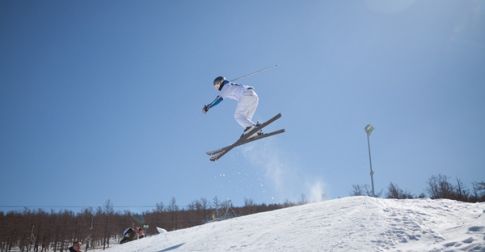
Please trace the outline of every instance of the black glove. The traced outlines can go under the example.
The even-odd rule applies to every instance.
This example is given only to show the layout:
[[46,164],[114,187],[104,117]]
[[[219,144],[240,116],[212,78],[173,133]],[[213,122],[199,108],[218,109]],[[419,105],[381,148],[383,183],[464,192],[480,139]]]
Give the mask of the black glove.
[[209,106],[208,105],[204,105],[203,109],[202,109],[204,113],[207,113],[209,110]]

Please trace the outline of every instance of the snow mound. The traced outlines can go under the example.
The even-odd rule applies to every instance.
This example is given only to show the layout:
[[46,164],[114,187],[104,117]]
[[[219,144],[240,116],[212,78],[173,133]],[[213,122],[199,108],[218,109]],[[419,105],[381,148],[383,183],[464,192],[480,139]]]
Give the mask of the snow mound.
[[363,197],[348,197],[246,216],[170,232],[115,246],[105,251],[119,251],[123,252],[144,251],[156,252],[177,251],[397,251],[485,251],[485,203],[470,204],[448,200],[398,200]]
[[164,229],[159,227],[156,227],[156,229],[159,234],[163,234],[167,233],[167,230]]

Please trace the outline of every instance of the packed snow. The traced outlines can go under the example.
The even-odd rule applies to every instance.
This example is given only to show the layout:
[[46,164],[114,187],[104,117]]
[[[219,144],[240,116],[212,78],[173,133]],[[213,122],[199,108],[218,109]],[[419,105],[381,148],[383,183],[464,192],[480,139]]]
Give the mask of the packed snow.
[[400,200],[365,197],[349,197],[298,206],[231,219],[175,231],[163,233],[121,245],[116,245],[106,251],[119,251],[123,252],[146,251],[154,252],[177,251],[485,251],[485,203],[466,203],[448,200],[434,200],[424,199]]

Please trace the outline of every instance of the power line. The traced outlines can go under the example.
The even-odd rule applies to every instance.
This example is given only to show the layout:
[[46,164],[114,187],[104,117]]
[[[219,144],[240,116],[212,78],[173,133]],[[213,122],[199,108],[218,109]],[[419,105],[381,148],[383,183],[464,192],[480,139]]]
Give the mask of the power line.
[[[0,205],[0,208],[93,208],[93,206],[73,205]],[[158,206],[154,205],[121,205],[117,206],[113,205],[109,207],[118,208],[155,208]],[[95,206],[98,207],[105,207],[103,206]]]

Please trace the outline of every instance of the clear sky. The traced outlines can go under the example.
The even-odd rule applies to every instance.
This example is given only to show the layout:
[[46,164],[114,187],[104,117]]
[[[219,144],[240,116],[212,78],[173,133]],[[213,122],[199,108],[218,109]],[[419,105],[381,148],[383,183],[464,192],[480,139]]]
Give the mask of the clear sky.
[[[270,1],[251,0],[245,1],[22,1],[4,0],[0,5],[0,206],[99,206],[109,199],[116,206],[151,206],[175,198],[181,207],[199,198],[230,200],[239,205],[247,198],[259,203],[298,201],[303,193],[307,199],[317,198],[323,193],[327,199],[350,195],[353,184],[370,184],[368,152],[364,126],[370,122],[375,128],[371,142],[376,191],[385,191],[390,181],[415,194],[426,192],[426,182],[430,176],[441,174],[460,179],[469,187],[472,182],[485,180],[485,1],[456,0]],[[214,164],[204,152],[232,143],[243,131],[233,118],[235,101],[224,101],[205,115],[200,110],[216,96],[211,82],[218,74],[233,78],[273,64],[279,67],[241,80],[240,83],[255,86],[261,102],[254,118],[262,122],[280,111],[284,116],[267,130],[285,128],[287,133],[233,150]]]

